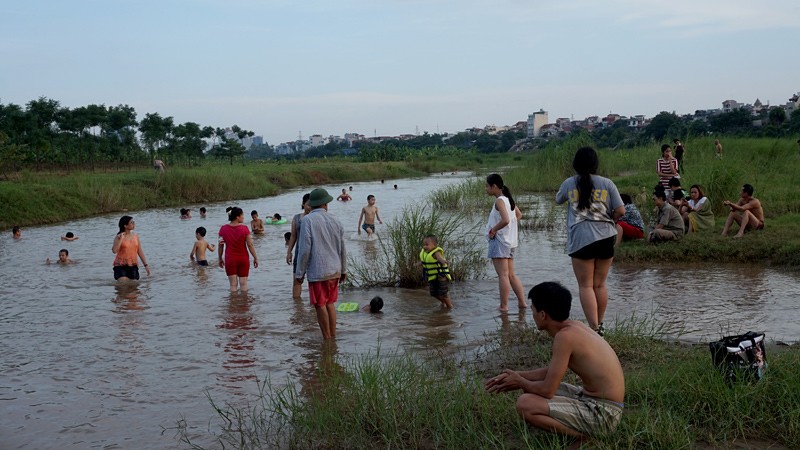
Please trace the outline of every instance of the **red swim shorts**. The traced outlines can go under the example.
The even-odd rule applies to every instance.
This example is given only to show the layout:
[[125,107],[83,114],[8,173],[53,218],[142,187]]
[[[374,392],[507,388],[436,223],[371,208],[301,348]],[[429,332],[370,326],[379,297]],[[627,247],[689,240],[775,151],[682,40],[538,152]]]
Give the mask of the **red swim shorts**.
[[225,270],[227,276],[236,276],[244,278],[249,276],[250,263],[249,259],[233,259],[225,261]]
[[626,222],[620,220],[616,223],[623,229],[623,239],[632,239],[634,240],[643,239],[643,231],[640,229],[631,225]]
[[338,300],[338,290],[339,278],[313,282],[308,283],[309,294],[310,300],[310,304],[314,306],[323,306],[334,303]]

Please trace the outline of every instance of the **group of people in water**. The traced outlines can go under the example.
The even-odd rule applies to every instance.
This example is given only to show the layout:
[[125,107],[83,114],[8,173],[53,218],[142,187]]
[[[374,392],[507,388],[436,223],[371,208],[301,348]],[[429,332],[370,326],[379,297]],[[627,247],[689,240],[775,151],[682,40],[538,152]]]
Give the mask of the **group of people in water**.
[[[531,425],[572,436],[586,436],[613,431],[619,423],[624,406],[624,375],[617,355],[605,340],[604,316],[608,302],[607,278],[617,245],[625,238],[644,239],[645,223],[630,196],[620,193],[613,181],[597,174],[599,162],[596,150],[584,146],[576,151],[572,163],[576,174],[564,180],[555,197],[556,204],[567,204],[567,249],[578,288],[578,296],[587,324],[569,319],[572,297],[569,290],[557,282],[538,283],[525,295],[522,282],[514,271],[514,254],[519,245],[518,225],[523,213],[499,173],[486,177],[485,192],[494,199],[484,230],[488,256],[497,274],[501,314],[509,311],[508,299],[513,291],[521,311],[531,305],[535,326],[553,336],[551,362],[545,367],[530,371],[507,370],[487,380],[484,386],[489,393],[523,390],[517,402],[518,413]],[[300,298],[304,281],[324,340],[336,337],[336,306],[339,284],[346,280],[347,253],[342,223],[328,212],[328,206],[334,199],[325,189],[317,188],[301,197],[301,211],[291,219],[291,230],[286,233],[286,263],[293,266],[293,297]],[[691,185],[688,195],[681,185],[680,174],[685,148],[676,140],[679,158],[672,157],[672,148],[665,144],[657,164],[659,181],[651,197],[658,213],[656,223],[647,236],[650,242],[678,240],[687,232],[701,232],[714,225],[713,212],[701,186]],[[229,223],[220,227],[217,246],[206,241],[206,229],[198,226],[190,258],[199,265],[208,266],[206,251],[217,251],[219,267],[225,269],[232,291],[247,291],[251,255],[255,269],[260,265],[251,233],[263,233],[264,223],[253,210],[249,229],[244,222],[244,211],[237,206],[227,209]],[[118,280],[139,280],[139,260],[149,276],[150,270],[131,216],[122,216],[112,248],[114,277]],[[450,265],[435,235],[420,236],[419,260],[432,296],[446,308],[454,306],[449,293]],[[721,234],[726,235],[734,222],[739,223],[739,238],[746,230],[764,228],[764,217],[760,202],[753,197],[753,186],[744,184],[738,202],[722,202],[731,210]],[[373,236],[376,222],[382,224],[373,194],[360,212],[357,229]],[[582,380],[581,388],[562,381],[568,368]],[[368,309],[374,312],[383,307],[383,299],[375,298]],[[337,201],[350,201],[350,193],[344,188]],[[273,222],[284,220],[277,214],[268,219]],[[78,239],[67,234],[66,239]]]

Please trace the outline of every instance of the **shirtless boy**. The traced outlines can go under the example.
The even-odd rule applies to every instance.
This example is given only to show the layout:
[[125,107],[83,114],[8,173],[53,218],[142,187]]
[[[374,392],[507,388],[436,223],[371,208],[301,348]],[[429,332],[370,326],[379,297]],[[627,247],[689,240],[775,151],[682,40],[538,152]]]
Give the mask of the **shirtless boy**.
[[264,221],[258,217],[258,214],[256,210],[251,211],[251,230],[253,234],[263,234],[265,230],[264,227]]
[[[529,424],[550,431],[577,437],[583,437],[612,432],[620,422],[625,394],[624,374],[618,358],[611,346],[597,333],[581,322],[568,320],[571,303],[571,293],[565,288],[556,282],[546,282],[533,287],[528,295],[533,305],[532,312],[537,328],[546,332],[553,337],[552,356],[549,366],[535,370],[518,372],[508,369],[484,383],[486,390],[491,393],[506,392],[520,389],[524,391],[517,400],[517,411]],[[582,380],[582,388],[561,382],[568,368]]]
[[754,189],[752,185],[748,184],[744,184],[740,194],[740,200],[735,204],[728,200],[724,200],[723,204],[729,207],[730,211],[721,234],[723,236],[727,236],[730,227],[734,221],[740,226],[739,231],[734,237],[739,238],[743,237],[745,231],[749,229],[759,230],[764,228],[764,214],[762,206],[759,200],[753,197]]
[[[358,234],[361,234],[362,229],[367,232],[368,237],[371,237],[375,230],[375,220],[376,218],[381,225],[382,221],[379,216],[378,209],[375,205],[376,201],[374,195],[367,195],[368,205],[362,208],[358,223]],[[362,218],[363,220],[363,226],[362,223]]]
[[206,257],[206,250],[214,251],[216,247],[205,240],[206,230],[203,226],[196,229],[196,241],[190,253],[190,260],[194,261],[201,266],[209,266]]

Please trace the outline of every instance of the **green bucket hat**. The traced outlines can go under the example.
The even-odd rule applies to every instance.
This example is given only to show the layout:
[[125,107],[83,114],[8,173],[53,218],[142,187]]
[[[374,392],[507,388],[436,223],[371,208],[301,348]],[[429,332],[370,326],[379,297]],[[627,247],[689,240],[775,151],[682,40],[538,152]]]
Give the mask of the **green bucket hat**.
[[321,188],[318,188],[311,191],[309,199],[308,204],[311,208],[315,208],[331,202],[333,201],[333,197],[329,195],[325,189]]

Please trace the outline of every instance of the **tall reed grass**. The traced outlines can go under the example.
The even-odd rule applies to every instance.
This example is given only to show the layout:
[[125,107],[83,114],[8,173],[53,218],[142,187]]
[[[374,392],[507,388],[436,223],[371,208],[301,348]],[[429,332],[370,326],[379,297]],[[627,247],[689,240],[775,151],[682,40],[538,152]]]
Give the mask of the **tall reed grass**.
[[443,248],[445,256],[449,263],[450,273],[454,280],[476,279],[482,275],[485,267],[485,262],[478,244],[478,237],[474,232],[464,231],[476,228],[468,223],[468,216],[462,213],[450,213],[437,208],[417,204],[407,207],[389,224],[377,243],[378,248],[368,261],[351,259],[348,263],[348,281],[356,286],[363,287],[383,286],[418,287],[428,282],[423,278],[419,255],[424,237],[430,235],[437,236],[439,246]]

